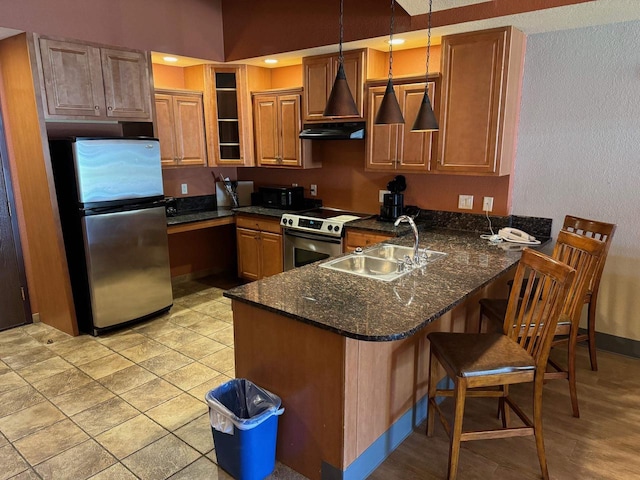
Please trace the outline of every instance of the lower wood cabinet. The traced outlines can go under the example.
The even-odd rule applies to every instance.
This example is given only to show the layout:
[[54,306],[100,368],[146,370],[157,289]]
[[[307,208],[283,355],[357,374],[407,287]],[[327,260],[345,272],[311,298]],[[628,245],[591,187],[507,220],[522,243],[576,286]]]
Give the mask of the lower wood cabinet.
[[238,261],[238,276],[248,280],[256,280],[279,273],[283,271],[283,244],[279,221],[275,220],[252,217],[237,216],[236,221],[236,230]]
[[343,249],[346,254],[354,251],[358,247],[364,248],[384,241],[393,238],[393,236],[379,233],[374,233],[369,231],[348,229],[346,235]]

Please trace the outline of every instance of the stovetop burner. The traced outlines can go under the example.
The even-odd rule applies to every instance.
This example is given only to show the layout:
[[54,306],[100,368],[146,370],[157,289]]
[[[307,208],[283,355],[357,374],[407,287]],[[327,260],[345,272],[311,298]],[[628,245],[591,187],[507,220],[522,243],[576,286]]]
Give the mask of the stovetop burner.
[[294,230],[299,230],[319,233],[325,235],[339,237],[343,236],[344,224],[350,221],[365,218],[371,217],[371,214],[353,212],[325,207],[321,207],[314,209],[293,213],[287,213],[282,216],[281,223],[283,227]]

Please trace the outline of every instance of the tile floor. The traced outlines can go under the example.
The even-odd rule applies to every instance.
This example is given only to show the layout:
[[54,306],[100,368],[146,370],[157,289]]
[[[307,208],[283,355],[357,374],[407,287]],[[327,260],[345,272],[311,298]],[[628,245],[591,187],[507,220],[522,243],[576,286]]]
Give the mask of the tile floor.
[[[223,290],[214,281],[203,279],[174,286],[174,305],[169,313],[155,319],[96,338],[88,335],[73,337],[40,323],[0,332],[0,479],[168,479],[231,479],[217,464],[204,395],[210,390],[234,377],[233,329],[230,301],[222,296]],[[271,478],[300,478],[296,473],[279,464]]]

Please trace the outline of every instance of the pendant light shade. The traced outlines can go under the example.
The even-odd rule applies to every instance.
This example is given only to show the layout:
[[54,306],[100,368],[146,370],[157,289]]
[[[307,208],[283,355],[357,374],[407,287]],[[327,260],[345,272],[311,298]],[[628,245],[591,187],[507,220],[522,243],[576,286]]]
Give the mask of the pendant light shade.
[[356,105],[348,85],[343,65],[342,43],[343,41],[343,0],[340,0],[340,19],[339,56],[338,69],[334,83],[324,111],[323,116],[331,117],[338,116],[360,116],[360,113]]
[[360,114],[350,91],[347,81],[342,62],[339,62],[338,70],[334,84],[323,114],[325,116],[359,116]]
[[429,0],[428,22],[427,35],[426,69],[425,90],[424,97],[412,129],[413,132],[428,131],[437,131],[439,126],[436,118],[429,98],[428,91],[429,62],[430,56],[431,23],[432,0]]
[[389,78],[387,85],[386,90],[375,119],[374,124],[403,124],[404,120],[396,95],[393,86],[392,80]]
[[391,0],[391,13],[390,28],[389,51],[389,70],[387,86],[379,109],[374,120],[374,124],[404,124],[404,120],[393,86],[392,74],[393,52],[393,37],[395,5],[395,0]]
[[440,128],[431,105],[428,93],[425,92],[422,102],[412,129],[413,132],[426,131],[436,131]]

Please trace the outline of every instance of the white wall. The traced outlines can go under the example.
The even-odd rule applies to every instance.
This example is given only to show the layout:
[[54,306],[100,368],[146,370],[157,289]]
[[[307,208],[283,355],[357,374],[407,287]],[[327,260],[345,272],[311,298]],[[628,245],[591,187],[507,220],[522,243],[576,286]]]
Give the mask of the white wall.
[[552,217],[554,238],[567,214],[616,223],[617,229],[604,271],[599,297],[597,331],[640,341],[640,22],[635,21],[603,26],[532,35],[528,37],[514,184],[512,214]]

